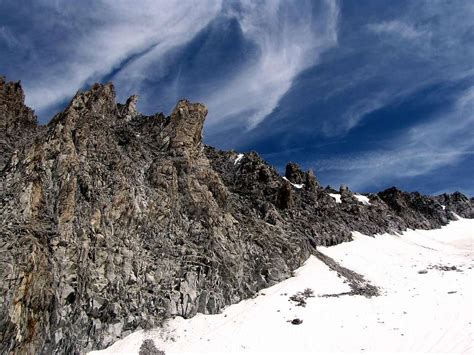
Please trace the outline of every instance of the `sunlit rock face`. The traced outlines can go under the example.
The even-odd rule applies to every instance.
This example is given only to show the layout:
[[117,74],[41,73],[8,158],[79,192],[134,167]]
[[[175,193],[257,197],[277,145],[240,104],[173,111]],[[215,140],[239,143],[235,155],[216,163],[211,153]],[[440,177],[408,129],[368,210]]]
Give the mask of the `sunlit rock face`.
[[221,152],[202,144],[202,131],[207,109],[204,105],[181,100],[168,118],[160,113],[150,116],[141,115],[136,108],[137,97],[133,96],[124,104],[117,104],[113,84],[95,84],[89,91],[77,93],[65,110],[54,117],[47,126],[38,126],[33,111],[24,105],[24,95],[20,84],[0,79],[0,177],[1,224],[0,243],[0,353],[73,353],[102,348],[137,329],[157,326],[169,316],[193,317],[197,312],[217,313],[225,306],[251,296],[257,291],[288,277],[321,245],[331,245],[350,240],[353,230],[370,235],[409,228],[437,228],[454,218],[453,211],[466,217],[473,217],[472,201],[458,193],[434,198],[392,189],[368,196],[371,204],[360,203],[348,188],[341,189],[342,203],[338,203],[318,183],[313,172],[304,172],[294,163],[287,168],[286,181],[253,151],[237,160],[237,152]]

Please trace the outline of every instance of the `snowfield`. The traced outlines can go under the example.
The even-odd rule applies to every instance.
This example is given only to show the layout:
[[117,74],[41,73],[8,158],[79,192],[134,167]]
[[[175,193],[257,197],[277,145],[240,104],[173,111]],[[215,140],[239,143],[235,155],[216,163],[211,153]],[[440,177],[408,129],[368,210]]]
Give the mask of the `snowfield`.
[[[191,319],[176,318],[167,322],[163,329],[136,332],[117,342],[107,349],[89,354],[137,354],[144,339],[153,339],[157,348],[169,355],[209,353],[232,354],[344,352],[360,353],[381,352],[397,352],[474,353],[473,342],[474,220],[462,219],[437,230],[425,231],[409,231],[401,235],[381,235],[374,238],[354,232],[354,241],[331,247],[320,247],[319,251],[335,260],[341,265],[360,274],[380,291],[380,296],[369,298],[357,295],[320,296],[348,292],[350,288],[344,278],[316,257],[310,257],[304,265],[295,272],[295,276],[260,292],[257,297],[228,307],[219,315],[198,315]],[[289,297],[308,288],[314,290],[314,297],[306,297],[306,307],[298,306]],[[302,319],[302,324],[295,325],[288,321]]]

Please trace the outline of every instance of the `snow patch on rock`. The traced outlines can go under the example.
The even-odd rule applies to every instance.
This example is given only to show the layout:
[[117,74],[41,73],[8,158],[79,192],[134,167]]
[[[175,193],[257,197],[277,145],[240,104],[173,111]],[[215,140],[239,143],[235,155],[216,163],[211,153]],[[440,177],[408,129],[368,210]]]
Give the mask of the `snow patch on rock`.
[[234,160],[234,165],[235,165],[239,162],[241,161],[244,156],[244,154],[238,154],[237,158]]
[[304,184],[297,184],[293,183],[290,181],[285,177],[282,178],[287,181],[294,187],[298,189],[300,189],[304,187]]
[[354,194],[354,197],[360,202],[366,205],[370,205],[369,198],[366,196],[358,194]]

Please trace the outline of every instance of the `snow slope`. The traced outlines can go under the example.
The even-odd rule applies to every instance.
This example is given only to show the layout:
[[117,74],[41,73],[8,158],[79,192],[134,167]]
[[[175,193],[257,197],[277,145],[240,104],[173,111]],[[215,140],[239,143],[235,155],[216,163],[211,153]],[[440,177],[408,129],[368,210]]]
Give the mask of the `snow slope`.
[[[168,354],[229,353],[282,353],[286,354],[328,352],[402,352],[473,353],[473,316],[474,254],[473,250],[474,232],[474,220],[461,219],[438,230],[426,231],[408,231],[401,236],[384,234],[374,238],[354,233],[354,242],[318,249],[344,266],[362,275],[369,281],[380,288],[381,296],[370,298],[360,296],[318,297],[325,294],[335,294],[350,291],[347,283],[319,259],[312,257],[291,278],[260,292],[258,297],[227,307],[221,315],[202,315],[186,320],[179,317],[169,321],[163,329],[136,332],[117,342],[106,350],[93,352],[89,354],[137,354],[144,339],[153,338],[157,347]],[[296,306],[295,302],[289,301],[289,296],[308,288],[314,290],[315,297],[306,299],[306,307]],[[287,321],[297,318],[304,322],[296,326]]]

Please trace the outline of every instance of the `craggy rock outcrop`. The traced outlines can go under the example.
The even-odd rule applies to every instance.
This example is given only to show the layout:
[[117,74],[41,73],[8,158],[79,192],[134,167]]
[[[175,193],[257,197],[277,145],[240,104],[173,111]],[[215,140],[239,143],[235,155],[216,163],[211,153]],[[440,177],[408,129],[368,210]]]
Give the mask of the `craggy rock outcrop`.
[[434,197],[436,201],[437,201],[443,206],[441,207],[454,212],[459,215],[468,218],[474,218],[474,199],[472,196],[469,200],[466,196],[459,192],[456,192],[452,194],[447,194],[445,193],[441,195]]
[[33,111],[24,105],[25,96],[22,88],[20,82],[6,82],[4,77],[0,75],[0,129],[1,133],[0,138],[0,170],[3,170],[7,161],[16,149],[20,149],[25,145],[29,143],[24,140],[33,135],[34,131],[38,129],[36,118]]
[[302,185],[306,190],[315,191],[320,187],[312,170],[305,172],[302,171],[298,164],[294,163],[288,163],[285,170],[285,177],[290,181],[295,184]]
[[236,152],[221,152],[202,144],[202,130],[207,108],[182,99],[168,118],[161,114],[146,117],[136,110],[137,97],[133,96],[124,104],[117,104],[113,84],[96,84],[89,91],[77,93],[65,110],[54,117],[47,126],[38,126],[33,112],[24,105],[24,96],[20,85],[0,79],[1,170],[0,181],[1,220],[0,243],[0,353],[76,353],[104,347],[135,330],[159,325],[162,320],[173,315],[192,317],[198,312],[213,313],[287,277],[321,245],[331,245],[350,240],[352,230],[373,234],[410,228],[437,228],[454,218],[451,211],[472,218],[472,201],[459,194],[433,198],[392,189],[370,196],[370,205],[361,204],[348,189],[342,189],[343,203],[337,203],[317,182],[313,172],[303,172],[294,164],[287,168],[285,180],[255,153],[247,153],[239,160]]

